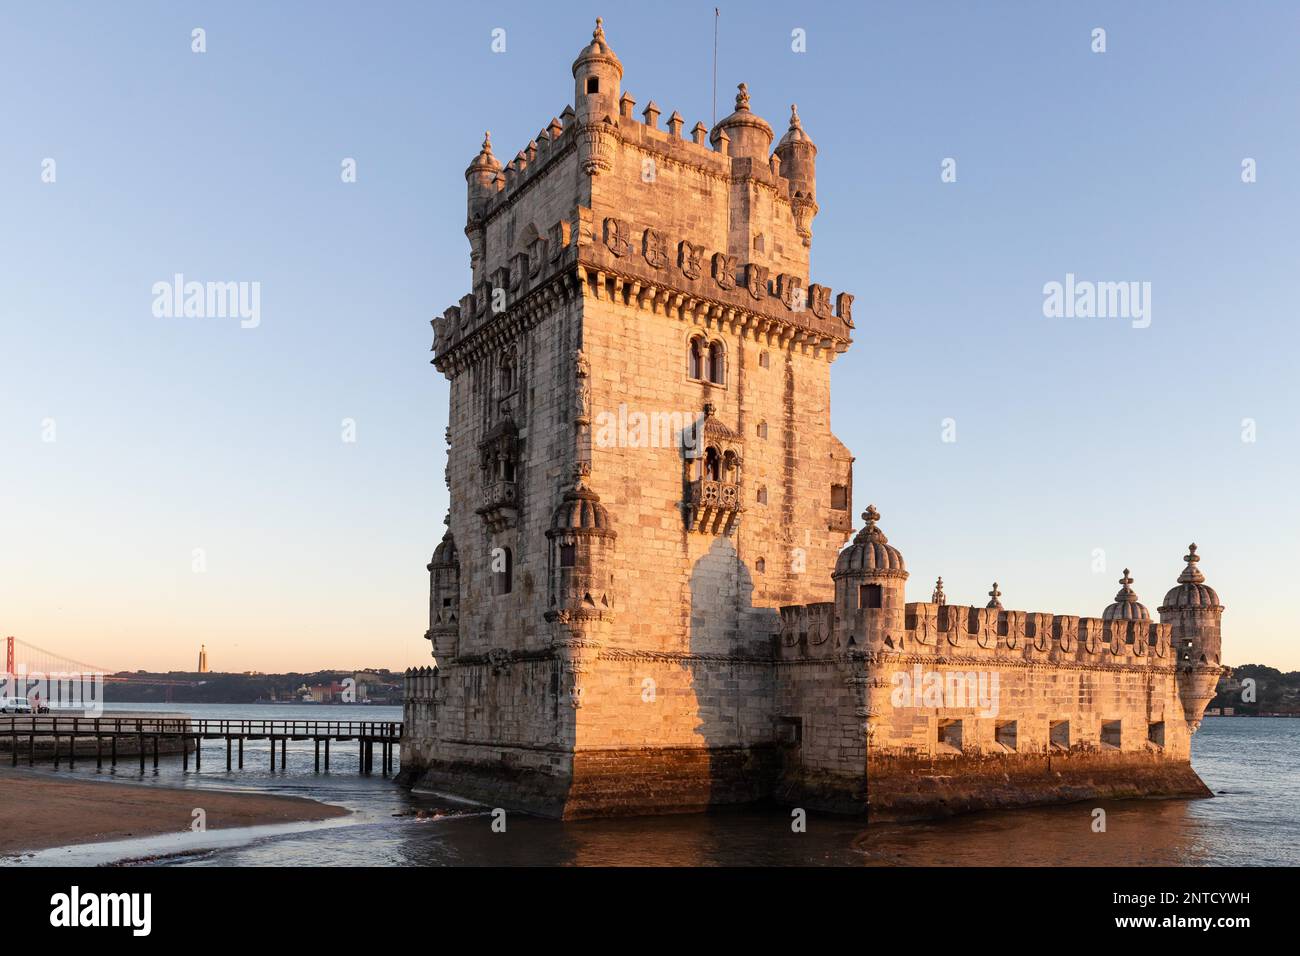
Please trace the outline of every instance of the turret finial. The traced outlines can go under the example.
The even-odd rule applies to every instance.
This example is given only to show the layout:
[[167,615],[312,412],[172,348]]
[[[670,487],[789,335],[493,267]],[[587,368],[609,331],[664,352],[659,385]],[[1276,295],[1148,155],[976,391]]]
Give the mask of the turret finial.
[[790,127],[796,129],[801,128],[801,123],[797,111],[797,104],[791,104],[791,110]]
[[1178,578],[1179,583],[1202,584],[1205,580],[1205,576],[1196,565],[1200,560],[1196,543],[1188,545],[1188,553],[1183,557],[1187,565]]
[[938,577],[936,583],[932,596],[931,603],[939,605],[946,605],[946,596],[943,589],[943,581],[942,577]]
[[597,16],[595,22],[595,28],[593,32],[593,39],[599,40],[603,40],[605,39],[603,31],[603,17]]
[[749,110],[749,94],[747,84],[743,82],[738,85],[738,91],[735,101],[736,111]]
[[992,590],[988,593],[991,599],[986,608],[997,608],[1001,610],[1002,606],[999,600],[1002,593],[999,589],[997,581],[992,584]]
[[482,150],[491,156],[492,151],[490,136],[490,131],[485,131],[483,144],[482,145]]

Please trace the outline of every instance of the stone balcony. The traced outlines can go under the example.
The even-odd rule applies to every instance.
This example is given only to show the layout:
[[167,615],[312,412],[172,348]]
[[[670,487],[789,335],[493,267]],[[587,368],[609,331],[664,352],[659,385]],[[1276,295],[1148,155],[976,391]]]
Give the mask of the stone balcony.
[[484,487],[481,506],[476,510],[484,519],[490,531],[500,531],[514,526],[517,515],[517,489],[515,480],[495,479],[487,482]]
[[698,479],[691,483],[689,496],[690,530],[714,534],[730,531],[742,510],[742,484],[709,479]]

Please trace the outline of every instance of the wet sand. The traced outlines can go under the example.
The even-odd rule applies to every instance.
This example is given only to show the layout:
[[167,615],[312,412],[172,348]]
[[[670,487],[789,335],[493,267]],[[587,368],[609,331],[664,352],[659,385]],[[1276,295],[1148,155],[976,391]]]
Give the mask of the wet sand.
[[176,789],[109,782],[55,779],[43,774],[6,769],[0,773],[0,854],[188,831],[194,820],[193,811],[200,807],[205,813],[208,830],[328,819],[348,814],[347,809],[303,798],[189,789]]

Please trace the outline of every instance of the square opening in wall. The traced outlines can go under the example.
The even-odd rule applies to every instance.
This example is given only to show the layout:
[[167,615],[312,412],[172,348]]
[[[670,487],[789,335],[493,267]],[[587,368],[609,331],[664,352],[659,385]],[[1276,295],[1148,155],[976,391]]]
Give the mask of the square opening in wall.
[[1150,743],[1162,748],[1165,746],[1165,722],[1150,722],[1148,730],[1148,739]]
[[938,725],[937,749],[938,753],[961,753],[963,736],[962,721],[958,719],[940,719]]
[[995,742],[1007,751],[1014,752],[1017,748],[1017,721],[1003,721],[997,723],[995,729]]
[[1054,750],[1068,750],[1070,746],[1070,724],[1068,720],[1059,720],[1050,722],[1049,743],[1050,748]]
[[875,584],[860,585],[859,596],[859,609],[870,608],[878,609],[882,607],[882,586]]
[[1102,722],[1100,740],[1103,749],[1118,749],[1121,747],[1122,735],[1122,720]]
[[798,716],[781,716],[777,718],[776,734],[778,743],[785,746],[797,746],[801,743],[802,735],[802,718]]

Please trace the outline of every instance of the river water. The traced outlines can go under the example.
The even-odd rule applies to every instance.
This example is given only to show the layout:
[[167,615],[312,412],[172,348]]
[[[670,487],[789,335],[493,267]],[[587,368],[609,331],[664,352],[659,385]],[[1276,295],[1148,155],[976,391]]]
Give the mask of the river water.
[[[214,830],[204,837],[151,838],[123,846],[67,849],[41,855],[31,862],[94,863],[113,858],[156,858],[173,865],[1065,865],[1096,866],[1175,865],[1300,865],[1300,719],[1207,718],[1194,739],[1193,766],[1217,797],[1203,800],[1113,801],[971,815],[933,823],[864,826],[862,821],[828,816],[809,816],[805,832],[794,832],[788,811],[777,809],[730,810],[701,815],[562,823],[511,813],[504,832],[494,832],[490,813],[458,809],[436,798],[411,794],[380,775],[359,776],[357,746],[337,743],[331,750],[331,773],[315,774],[312,741],[290,742],[288,768],[270,772],[266,741],[246,743],[245,769],[225,773],[224,741],[207,742],[202,773],[182,773],[180,756],[163,757],[156,773],[150,767],[143,778],[132,761],[97,773],[91,760],[57,774],[195,789],[249,790],[315,798],[356,811],[347,819],[258,832]],[[400,707],[345,705],[121,705],[107,709],[184,712],[196,717],[401,720]],[[1093,810],[1105,809],[1105,832],[1095,832]]]

